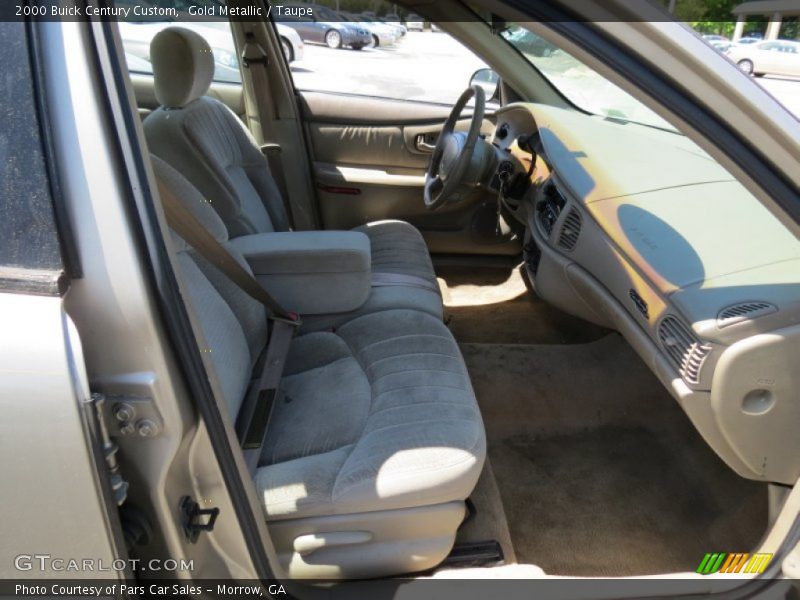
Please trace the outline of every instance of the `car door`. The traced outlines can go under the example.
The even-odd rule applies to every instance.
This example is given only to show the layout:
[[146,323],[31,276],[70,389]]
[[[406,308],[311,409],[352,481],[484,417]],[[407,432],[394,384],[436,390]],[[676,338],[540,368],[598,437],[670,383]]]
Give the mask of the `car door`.
[[777,42],[765,42],[758,45],[755,51],[755,71],[758,73],[775,73],[780,71],[780,54],[779,49],[781,45]]
[[321,24],[317,22],[311,17],[301,17],[298,22],[299,32],[304,41],[307,41],[319,43],[323,41],[323,36],[321,32]]
[[787,55],[788,66],[786,75],[794,77],[800,77],[800,45],[796,44],[792,44],[790,47],[790,51]]
[[[426,32],[409,35],[392,49],[370,48],[358,53],[343,53],[324,47],[307,48],[304,64],[290,66],[311,152],[321,222],[325,229],[347,229],[371,221],[386,219],[403,219],[420,228],[432,253],[515,254],[519,252],[519,243],[512,236],[496,236],[497,215],[496,198],[477,191],[467,201],[433,212],[426,210],[423,201],[425,172],[440,130],[454,103],[469,84],[473,72],[486,65],[448,34]],[[484,135],[493,131],[493,105],[489,104],[482,128]],[[468,107],[458,126],[466,128],[472,110]]]
[[783,43],[780,48],[779,56],[777,59],[777,65],[776,74],[787,76],[797,75],[800,71],[800,55],[797,54],[797,49],[794,45],[787,43]]
[[[96,397],[90,393],[81,340],[63,301],[69,292],[71,280],[81,274],[72,237],[65,234],[64,200],[49,150],[52,137],[49,114],[45,117],[38,93],[43,90],[40,35],[31,36],[25,22],[0,22],[0,37],[4,42],[4,60],[0,65],[4,85],[0,90],[0,146],[4,149],[0,165],[0,203],[4,209],[0,225],[0,405],[3,417],[0,427],[0,504],[4,512],[0,538],[0,578],[38,580],[81,576],[87,579],[99,577],[93,567],[106,564],[105,577],[113,579],[132,576],[116,507],[124,501],[128,484],[118,478],[113,489],[108,460],[115,460],[100,431]],[[71,558],[83,567],[65,567]],[[117,560],[120,567],[108,569]]]

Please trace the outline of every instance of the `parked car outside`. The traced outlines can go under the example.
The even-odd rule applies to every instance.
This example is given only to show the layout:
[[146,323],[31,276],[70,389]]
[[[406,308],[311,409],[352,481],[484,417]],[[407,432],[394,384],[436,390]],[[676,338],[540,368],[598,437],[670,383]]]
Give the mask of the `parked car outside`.
[[733,46],[727,54],[744,72],[759,77],[765,75],[776,75],[800,77],[800,42],[785,40],[774,40],[745,45]]
[[370,21],[379,22],[395,28],[399,31],[401,36],[405,36],[408,32],[408,28],[404,24],[397,20],[391,20],[384,18],[380,19],[372,17],[374,18],[369,19]]
[[557,49],[556,47],[541,37],[525,29],[520,27],[504,33],[504,37],[523,53],[541,57],[547,57],[552,55]]
[[378,25],[387,27],[394,32],[395,37],[398,41],[406,35],[407,31],[406,27],[399,23],[391,23],[379,19],[372,13],[361,13],[354,15],[356,20],[367,25]]
[[735,45],[733,42],[727,41],[716,40],[712,40],[708,43],[717,50],[722,53],[726,53]]
[[360,50],[374,41],[370,32],[363,26],[355,23],[345,22],[332,10],[323,6],[306,3],[285,5],[291,7],[311,9],[312,16],[292,16],[284,14],[280,18],[280,23],[293,28],[304,42],[326,44],[329,48],[336,49],[348,46],[355,50]]
[[280,38],[283,52],[287,62],[292,62],[302,60],[304,56],[304,44],[300,36],[293,28],[281,23],[276,23],[277,32]]
[[749,37],[744,37],[738,40],[735,44],[742,45],[748,45],[756,43],[763,41],[761,37],[755,37],[747,36]]
[[383,21],[390,24],[401,24],[401,19],[397,13],[387,13],[380,19]]
[[[235,55],[236,51],[230,38],[230,26],[228,22],[221,20],[211,20],[199,17],[191,12],[191,8],[210,8],[217,10],[224,6],[223,0],[171,0],[173,8],[177,11],[178,17],[172,20],[177,24],[195,23],[222,31],[225,35],[216,37],[225,64],[232,65],[238,70],[238,59],[230,60],[231,56]],[[294,30],[281,24],[277,24],[277,31],[285,58],[289,62],[303,59],[304,53],[304,44],[300,38]],[[154,5],[150,0],[116,0],[115,5],[127,4],[131,6]],[[137,22],[151,21],[164,23],[162,17],[137,19]],[[241,80],[237,76],[236,81]]]
[[338,12],[339,16],[347,22],[356,24],[368,30],[372,38],[372,43],[368,44],[371,47],[384,47],[394,45],[400,36],[397,29],[387,24],[366,21],[359,16],[351,13],[343,12]]
[[406,21],[406,26],[409,31],[424,31],[424,21],[421,17],[417,15],[412,13],[407,16]]

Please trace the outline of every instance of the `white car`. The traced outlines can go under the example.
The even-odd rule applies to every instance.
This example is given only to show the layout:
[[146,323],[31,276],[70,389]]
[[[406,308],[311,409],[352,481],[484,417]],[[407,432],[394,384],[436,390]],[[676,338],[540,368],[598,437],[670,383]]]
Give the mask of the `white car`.
[[304,55],[304,43],[297,32],[292,28],[277,22],[276,25],[277,31],[281,41],[282,49],[286,58],[287,62],[299,61],[303,59]]
[[800,77],[800,43],[786,40],[772,40],[746,45],[732,46],[726,54],[745,72],[758,77],[769,74],[773,75],[796,76]]
[[395,44],[400,36],[398,31],[394,26],[384,23],[372,21],[360,15],[354,15],[350,13],[339,12],[340,16],[350,22],[355,23],[368,30],[372,38],[372,42],[369,47],[382,47],[391,46]]
[[415,14],[409,14],[406,19],[406,26],[409,31],[424,31],[424,20],[419,16]]

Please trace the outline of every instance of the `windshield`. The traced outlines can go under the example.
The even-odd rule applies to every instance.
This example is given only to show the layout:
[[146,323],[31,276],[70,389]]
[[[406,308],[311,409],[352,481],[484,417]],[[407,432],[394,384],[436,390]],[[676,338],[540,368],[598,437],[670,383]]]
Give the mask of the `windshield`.
[[500,34],[512,45],[533,65],[572,103],[582,110],[602,116],[627,120],[671,130],[676,129],[629,94],[612,83],[572,56],[520,25],[512,25]]

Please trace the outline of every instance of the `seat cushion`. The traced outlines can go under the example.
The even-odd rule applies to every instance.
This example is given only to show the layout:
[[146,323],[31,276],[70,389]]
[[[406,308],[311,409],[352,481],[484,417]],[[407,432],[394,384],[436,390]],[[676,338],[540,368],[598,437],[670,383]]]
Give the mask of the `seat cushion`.
[[418,277],[436,284],[436,278],[433,266],[427,246],[421,234],[418,229],[406,222],[397,220],[384,220],[369,223],[353,229],[364,233],[369,237],[372,249],[372,273],[394,273]]
[[274,520],[323,515],[348,514],[430,505],[466,499],[476,484],[485,456],[485,438],[481,418],[463,359],[449,330],[435,316],[410,310],[391,310],[358,317],[332,332],[314,332],[294,339],[282,386],[284,396],[275,407],[256,480],[268,519]]
[[427,313],[435,317],[438,321],[442,322],[444,317],[443,301],[440,292],[415,286],[396,285],[398,286],[382,286],[372,287],[369,297],[365,303],[357,309],[350,312],[325,315],[303,315],[302,333],[334,329],[361,316],[389,310],[402,309],[410,309]]

